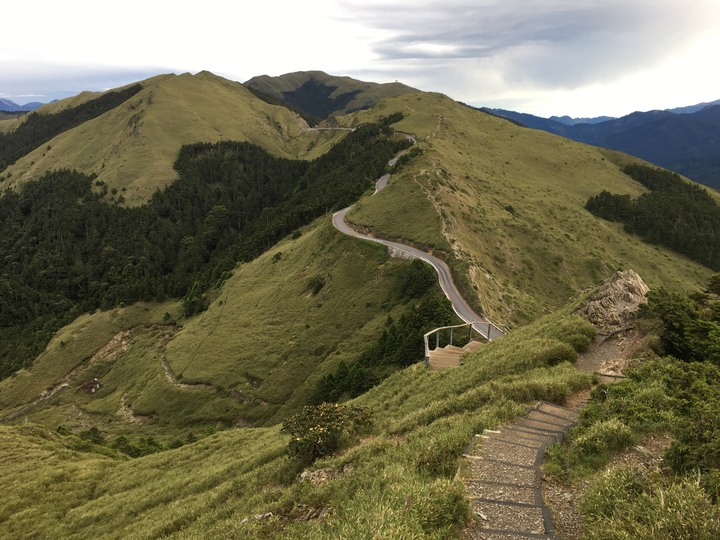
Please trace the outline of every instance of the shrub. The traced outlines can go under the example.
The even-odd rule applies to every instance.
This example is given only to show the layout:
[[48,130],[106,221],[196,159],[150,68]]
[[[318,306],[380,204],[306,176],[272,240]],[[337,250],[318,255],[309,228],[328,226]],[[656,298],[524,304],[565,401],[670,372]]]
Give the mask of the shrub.
[[89,429],[81,432],[78,435],[81,439],[89,441],[95,444],[101,445],[105,443],[105,438],[102,432],[96,427],[93,427]]
[[665,458],[676,472],[689,472],[698,469],[704,473],[713,469],[720,472],[720,399],[716,398],[708,402],[698,401],[688,408],[688,415],[694,421],[679,423],[676,432],[677,439],[666,452]]
[[311,291],[312,295],[317,295],[324,286],[325,284],[325,279],[320,276],[315,276],[309,281],[308,288]]
[[460,523],[466,519],[469,509],[464,490],[462,485],[448,480],[437,479],[421,492],[416,494],[416,505],[420,514],[419,520],[423,530],[429,533],[447,530]]
[[576,351],[579,353],[585,352],[589,347],[592,343],[594,338],[591,335],[578,333],[564,336],[565,341]]
[[[456,428],[446,431],[431,427],[426,431],[423,440],[424,446],[418,449],[415,458],[417,470],[433,477],[441,477],[452,478],[458,467],[458,460],[472,435],[466,430]],[[427,438],[428,431],[439,431],[436,435]]]
[[549,340],[547,344],[542,344],[542,348],[539,348],[535,354],[535,359],[536,365],[546,365],[553,366],[565,362],[574,362],[577,358],[577,354],[574,348],[566,343],[553,340]]
[[602,454],[610,452],[617,452],[625,449],[633,443],[633,433],[629,427],[620,420],[614,418],[596,423],[575,439],[573,446],[585,454]]
[[291,438],[288,444],[288,450],[291,455],[303,461],[310,462],[333,453],[341,448],[352,436],[367,428],[372,422],[372,417],[370,411],[364,407],[350,406],[343,406],[331,403],[325,403],[315,406],[305,406],[301,412],[285,420],[282,427],[282,432],[289,434]]
[[591,484],[583,496],[580,507],[583,513],[589,516],[592,521],[611,517],[617,510],[618,506],[623,506],[643,492],[646,487],[641,480],[629,467],[623,466],[607,471],[599,475]]

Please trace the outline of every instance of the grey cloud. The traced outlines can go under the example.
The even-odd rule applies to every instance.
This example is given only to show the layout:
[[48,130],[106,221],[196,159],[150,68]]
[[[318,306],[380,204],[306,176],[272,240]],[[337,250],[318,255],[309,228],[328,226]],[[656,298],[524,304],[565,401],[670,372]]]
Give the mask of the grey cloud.
[[466,59],[492,60],[492,67],[507,83],[524,83],[542,87],[570,87],[621,75],[657,61],[672,50],[672,44],[681,40],[702,26],[704,10],[713,0],[690,0],[682,5],[652,0],[619,1],[615,0],[491,0],[472,2],[458,0],[406,2],[397,1],[364,4],[345,2],[354,19],[374,28],[387,31],[393,37],[373,44],[373,50],[382,62],[396,64],[417,60],[434,61],[454,61]]

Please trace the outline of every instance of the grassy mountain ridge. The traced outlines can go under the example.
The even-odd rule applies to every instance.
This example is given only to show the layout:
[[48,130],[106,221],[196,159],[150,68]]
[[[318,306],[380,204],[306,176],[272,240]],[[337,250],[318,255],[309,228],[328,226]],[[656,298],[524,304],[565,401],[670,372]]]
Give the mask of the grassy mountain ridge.
[[[340,235],[325,216],[279,242],[256,259],[236,266],[230,276],[207,294],[208,310],[182,320],[180,303],[141,304],[84,315],[56,335],[35,366],[0,382],[0,418],[10,414],[66,381],[69,386],[0,428],[0,471],[8,489],[0,504],[0,536],[88,538],[369,538],[379,534],[391,538],[445,538],[457,536],[469,511],[462,490],[453,480],[460,455],[473,435],[510,419],[535,399],[562,403],[571,394],[590,385],[590,377],[572,366],[577,351],[594,338],[593,327],[573,314],[580,303],[567,301],[617,268],[632,266],[649,282],[686,290],[705,282],[710,271],[664,249],[645,244],[623,233],[620,226],[595,219],[583,209],[586,199],[604,188],[636,196],[645,190],[620,171],[620,165],[635,159],[521,128],[466,107],[440,95],[417,93],[382,101],[369,110],[338,119],[348,126],[402,112],[406,117],[394,127],[419,139],[414,151],[380,194],[362,198],[349,219],[376,231],[445,252],[473,299],[496,322],[516,325],[514,332],[468,356],[462,368],[430,373],[420,363],[399,371],[351,403],[368,408],[374,423],[358,437],[349,437],[342,451],[309,466],[287,458],[287,437],[278,427],[225,427],[274,424],[301,408],[319,380],[345,362],[349,364],[413,303],[397,297],[398,280],[409,262],[389,258],[384,248]],[[196,76],[167,77],[137,106],[139,132],[153,128],[153,108],[179,111],[189,88],[224,86],[207,73]],[[111,444],[125,438],[155,437],[166,451],[135,459],[79,436],[95,427]],[[269,127],[263,143],[308,152],[304,139],[278,136],[296,129],[293,123],[274,125],[266,115],[257,125]],[[283,113],[252,98],[254,115]],[[297,474],[322,468],[325,480],[310,482]],[[93,394],[81,387],[96,377],[103,386]],[[111,111],[122,124],[128,111]],[[227,83],[227,94],[236,96],[234,83]],[[209,126],[198,119],[198,134]],[[168,450],[177,439],[182,447]]]
[[224,279],[238,262],[252,260],[280,239],[328,211],[350,204],[384,172],[388,160],[408,143],[404,139],[393,136],[387,121],[360,126],[324,155],[312,162],[279,158],[248,142],[201,143],[183,146],[175,165],[180,178],[165,190],[155,193],[148,204],[135,208],[124,208],[102,201],[102,194],[92,190],[99,182],[92,177],[68,170],[50,172],[39,180],[24,184],[18,194],[7,190],[0,199],[1,221],[6,233],[0,245],[5,255],[0,266],[0,288],[0,378],[28,365],[49,339],[52,332],[84,311],[121,305],[141,300],[160,300],[170,297],[183,297],[186,317],[204,309],[203,292]]
[[0,111],[0,133],[3,133],[13,128],[17,122],[18,118],[27,113],[23,112],[12,112]]
[[73,108],[68,108],[53,114],[41,114],[31,113],[10,133],[1,135],[0,143],[0,169],[4,169],[13,164],[36,148],[43,145],[59,134],[68,131],[109,111],[120,106],[129,99],[142,90],[142,85],[136,84],[121,90],[108,92]]
[[[389,186],[378,195],[361,200],[349,219],[392,237],[404,239],[444,252],[451,262],[459,282],[482,311],[499,324],[518,325],[560,305],[613,270],[627,266],[639,269],[648,281],[688,289],[705,280],[710,271],[658,247],[651,247],[623,233],[619,226],[594,219],[583,207],[588,197],[607,187],[616,192],[638,195],[645,189],[621,173],[616,163],[631,159],[537,132],[526,130],[469,108],[440,95],[419,93],[384,101],[371,110],[342,118],[349,125],[399,112],[406,116],[397,126],[400,131],[416,134],[418,154],[392,176]],[[236,336],[218,341],[211,336],[216,326],[224,327],[245,313],[244,309],[226,320],[217,306],[190,324],[187,331],[168,344],[168,365],[182,382],[207,384],[248,394],[251,407],[241,407],[250,420],[270,421],[280,409],[288,411],[302,402],[277,383],[283,372],[279,367],[293,355],[295,338],[279,347],[276,339],[265,341],[269,358],[256,373],[251,366],[255,350],[244,351]],[[285,318],[269,319],[264,310],[286,305],[272,289],[283,281],[264,287],[259,281],[249,288],[259,294],[256,306],[259,323],[248,328],[274,327]],[[307,358],[324,357],[337,348],[337,342],[323,340],[324,345],[305,350],[297,359],[298,376],[305,376]],[[208,364],[198,359],[196,343],[214,343],[212,356],[226,359]],[[325,331],[295,325],[293,332],[298,335]],[[269,276],[282,267],[281,259],[263,274]],[[310,277],[329,283],[328,271]],[[318,302],[319,318],[332,304]],[[309,381],[298,396],[309,396],[312,385]],[[308,317],[311,311],[300,307],[296,318]],[[291,286],[309,289],[307,283],[296,282]],[[354,268],[341,266],[350,275]],[[227,327],[222,333],[235,336]],[[339,361],[322,374],[335,369]]]
[[[350,364],[381,334],[389,316],[403,313],[407,301],[396,296],[401,272],[409,263],[388,257],[382,246],[355,241],[338,233],[325,218],[304,229],[297,239],[288,238],[253,261],[239,266],[219,290],[212,293],[214,300],[205,312],[176,326],[181,313],[179,303],[145,304],[84,315],[58,333],[32,367],[0,382],[0,417],[15,413],[45,392],[65,382],[70,386],[21,417],[55,427],[63,425],[72,430],[94,426],[113,434],[149,433],[167,438],[179,430],[270,421],[274,417],[281,418],[306,403],[318,380],[344,361]],[[90,397],[79,386],[95,377],[103,383],[102,389]],[[117,343],[98,359],[90,360],[114,340],[127,341],[123,346]],[[313,293],[312,280],[321,278],[323,286]]]
[[398,131],[415,134],[421,154],[391,179],[388,187],[375,197],[363,199],[349,215],[349,221],[368,226],[388,236],[409,240],[445,251],[454,262],[453,266],[475,304],[496,323],[517,325],[564,304],[569,298],[618,269],[634,268],[651,284],[690,290],[705,282],[710,270],[681,256],[647,244],[626,234],[619,225],[598,220],[583,208],[587,198],[604,189],[621,194],[638,195],[646,189],[621,172],[621,167],[635,159],[625,155],[610,152],[538,131],[530,130],[465,106],[438,94],[422,93],[387,100],[370,110],[340,119],[347,124],[401,110],[406,117],[395,126]]
[[[344,134],[336,132],[320,132],[306,131],[304,121],[283,107],[269,105],[258,99],[241,85],[206,72],[195,74],[157,76],[142,82],[143,90],[122,106],[112,110],[97,118],[59,135],[3,171],[2,175],[9,178],[3,185],[13,188],[50,170],[60,168],[73,168],[88,174],[94,173],[131,206],[142,204],[156,191],[173,182],[177,178],[172,166],[181,145],[202,141],[239,140],[252,142],[281,157],[313,157],[321,154]],[[47,114],[88,101],[96,95],[82,95],[40,108],[39,114]]]

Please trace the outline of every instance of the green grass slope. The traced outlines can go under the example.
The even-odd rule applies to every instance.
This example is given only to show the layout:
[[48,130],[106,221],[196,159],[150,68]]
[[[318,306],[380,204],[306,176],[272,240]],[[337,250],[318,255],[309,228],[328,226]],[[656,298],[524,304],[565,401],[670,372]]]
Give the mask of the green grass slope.
[[14,129],[19,122],[19,114],[0,111],[0,134]]
[[374,108],[341,119],[346,125],[399,111],[406,116],[395,129],[416,135],[422,154],[391,178],[388,188],[376,196],[363,200],[349,216],[350,221],[372,227],[386,236],[406,239],[445,251],[475,304],[496,323],[513,325],[526,322],[541,313],[558,306],[583,289],[593,285],[617,269],[633,268],[650,284],[688,290],[705,283],[709,270],[665,249],[647,244],[624,232],[621,226],[594,217],[583,208],[588,198],[605,189],[613,193],[637,195],[645,189],[619,170],[631,158],[534,130],[527,129],[459,104],[440,94],[409,94],[382,102]]
[[[167,346],[167,363],[185,382],[210,384],[234,390],[246,401],[245,414],[251,419],[266,421],[304,404],[319,377],[337,366],[342,359],[351,364],[362,350],[378,338],[392,306],[398,270],[409,263],[389,258],[383,247],[347,238],[333,229],[328,216],[296,238],[284,241],[254,261],[237,269],[208,310],[188,323]],[[321,281],[325,284],[314,294],[313,286]]]
[[[3,171],[6,187],[15,187],[21,183],[38,178],[47,171],[60,168],[73,168],[88,174],[94,173],[131,206],[144,203],[157,188],[162,189],[176,178],[172,165],[182,145],[201,141],[240,140],[252,142],[281,157],[312,158],[326,151],[342,134],[338,132],[307,132],[304,121],[284,107],[270,105],[257,98],[241,85],[206,72],[195,74],[157,76],[141,83],[145,89],[124,104],[92,120],[59,135]],[[84,93],[78,96],[42,107],[38,113],[47,114],[82,103],[98,96],[92,93]]]
[[32,425],[0,426],[0,469],[6,489],[0,503],[0,536],[18,538],[51,536],[66,538],[364,538],[449,538],[460,530],[468,512],[460,484],[453,480],[461,453],[474,434],[512,418],[526,403],[541,399],[561,402],[570,394],[589,385],[589,377],[571,366],[575,353],[569,343],[587,343],[593,336],[592,328],[568,309],[489,345],[467,357],[464,367],[435,373],[418,365],[402,370],[354,402],[369,409],[375,421],[365,434],[339,453],[319,461],[307,470],[325,469],[325,480],[312,482],[297,475],[304,467],[288,458],[285,449],[288,439],[275,428],[230,429],[174,450],[129,461],[68,435],[62,436]]
[[[30,420],[54,427],[62,425],[74,432],[95,427],[110,435],[147,433],[166,441],[193,430],[264,423],[286,416],[306,403],[320,377],[335,370],[342,360],[351,365],[363,350],[378,340],[390,315],[403,308],[397,296],[399,273],[410,263],[389,257],[384,247],[347,238],[333,229],[328,216],[305,228],[299,237],[286,239],[254,261],[241,265],[214,295],[208,310],[178,325],[179,303],[143,304],[83,316],[58,332],[34,366],[0,382],[0,416],[17,422]],[[81,385],[96,378],[103,384],[97,392],[89,395]]]
[[[38,114],[51,114],[59,112],[66,109],[76,107],[99,97],[106,92],[99,92],[83,91],[76,95],[71,97],[45,104],[33,111]],[[0,132],[7,132],[13,130],[26,119],[27,114],[20,115],[12,113],[7,114],[0,112]],[[148,84],[149,82],[167,76],[163,75],[155,78],[144,81],[144,84]],[[122,87],[114,90],[119,90],[128,86]]]
[[[10,413],[22,406],[29,404],[44,392],[48,391],[65,382],[78,382],[87,380],[80,375],[90,363],[93,356],[110,342],[117,335],[122,332],[164,323],[165,313],[178,313],[178,303],[153,304],[139,303],[129,307],[82,315],[71,324],[58,331],[45,350],[36,360],[32,370],[21,369],[11,377],[0,381],[0,417]],[[75,370],[71,380],[68,376]]]
[[[382,247],[341,236],[325,217],[281,242],[255,260],[238,267],[214,294],[208,310],[189,320],[180,320],[178,304],[140,305],[84,316],[59,332],[34,367],[0,383],[0,470],[6,489],[0,503],[0,537],[123,538],[448,538],[458,533],[469,511],[460,484],[453,481],[461,454],[475,433],[500,425],[537,399],[561,403],[577,390],[590,386],[590,378],[573,367],[576,352],[591,341],[595,330],[574,314],[577,304],[538,319],[466,357],[463,367],[432,373],[420,363],[400,371],[352,402],[371,411],[374,422],[362,435],[348,438],[342,451],[307,467],[287,457],[288,438],[275,424],[304,404],[318,379],[357,357],[401,310],[394,292],[406,261],[390,259]],[[342,118],[348,125],[398,111],[406,115],[396,129],[416,135],[421,153],[394,174],[386,191],[361,200],[351,219],[383,233],[445,252],[483,310],[497,322],[524,323],[559,305],[619,267],[633,267],[650,283],[685,289],[704,282],[710,271],[664,250],[646,245],[583,210],[586,199],[602,189],[635,195],[642,189],[619,171],[621,157],[542,133],[526,130],[463,106],[437,94],[413,94],[384,101],[371,110]],[[172,129],[172,123],[151,123],[152,111],[178,112],[188,87],[219,82],[204,75],[163,78],[136,106],[138,131]],[[109,439],[155,436],[166,448],[176,439],[199,441],[135,460],[77,437],[94,427]],[[299,124],[273,124],[271,115],[258,124],[267,126],[265,145],[288,140],[288,148],[302,140],[291,135]],[[310,481],[297,474],[322,468],[324,480]],[[97,378],[103,385],[94,394],[84,391],[83,383]],[[139,186],[127,184],[129,203],[141,200]]]

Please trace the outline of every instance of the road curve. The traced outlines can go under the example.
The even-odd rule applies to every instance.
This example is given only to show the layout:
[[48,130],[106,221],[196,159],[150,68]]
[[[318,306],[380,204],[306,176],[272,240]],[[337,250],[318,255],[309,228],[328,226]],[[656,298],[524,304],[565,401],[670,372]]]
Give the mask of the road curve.
[[[353,207],[351,206],[333,213],[332,222],[335,228],[342,233],[352,237],[381,244],[408,254],[412,258],[417,258],[429,264],[436,270],[441,288],[452,305],[454,311],[462,320],[473,325],[474,329],[490,341],[504,335],[503,331],[484,317],[475,313],[460,294],[453,281],[450,270],[445,262],[434,256],[411,246],[373,237],[360,233],[348,225],[346,221],[346,214]],[[386,186],[389,175],[384,175],[376,184],[376,193]]]

